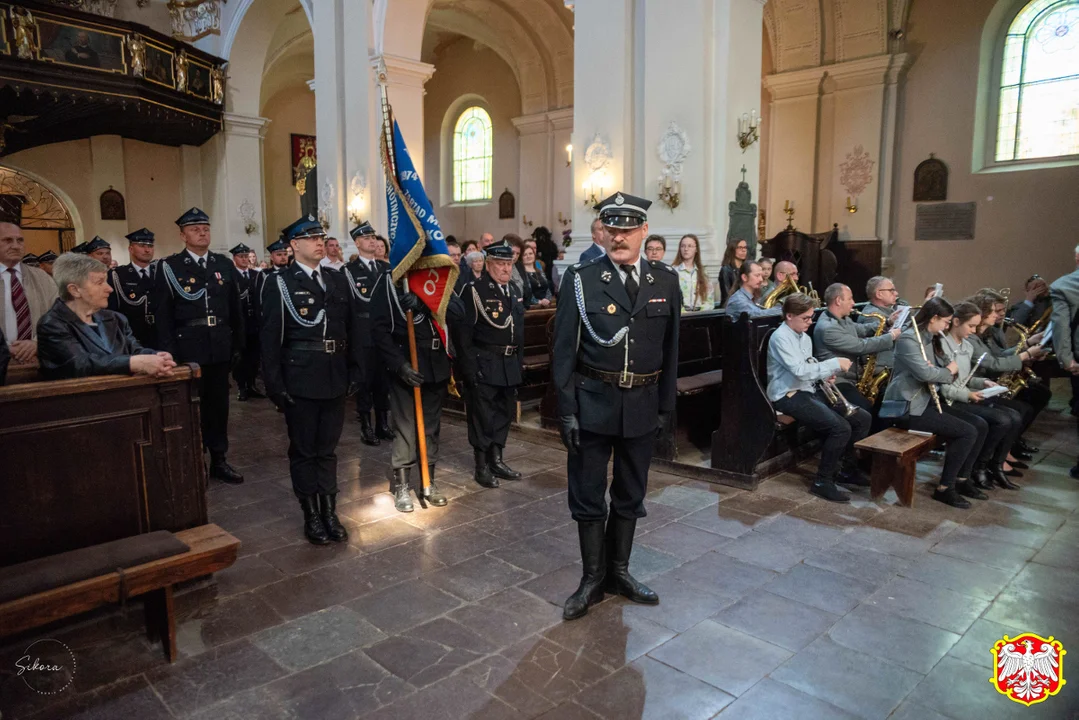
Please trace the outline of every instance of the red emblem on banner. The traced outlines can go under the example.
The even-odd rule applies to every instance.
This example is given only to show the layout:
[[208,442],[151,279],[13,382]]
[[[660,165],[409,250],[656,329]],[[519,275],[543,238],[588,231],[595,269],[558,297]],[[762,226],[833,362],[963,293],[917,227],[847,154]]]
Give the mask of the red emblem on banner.
[[[409,289],[418,296],[433,314],[437,314],[440,309],[438,305],[443,298],[449,298],[446,289],[450,271],[450,267],[434,267],[410,271],[407,276]],[[446,343],[446,330],[436,320],[435,325],[439,333],[444,347]]]
[[993,646],[993,657],[994,677],[990,678],[997,691],[1014,701],[1028,706],[1041,702],[1058,693],[1065,684],[1063,673],[1063,657],[1066,653],[1061,643],[1051,636],[1047,639],[1033,633],[1025,633],[1011,639],[1006,635]]

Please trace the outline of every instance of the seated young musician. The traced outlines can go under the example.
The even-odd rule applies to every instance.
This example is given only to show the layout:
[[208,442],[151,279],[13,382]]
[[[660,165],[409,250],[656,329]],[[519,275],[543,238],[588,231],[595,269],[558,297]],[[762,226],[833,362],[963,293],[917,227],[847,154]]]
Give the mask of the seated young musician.
[[895,346],[893,372],[885,394],[885,402],[896,401],[907,404],[907,415],[896,424],[911,430],[931,433],[947,444],[943,470],[932,498],[963,510],[971,505],[957,490],[959,483],[968,492],[970,474],[984,437],[974,425],[957,415],[947,412],[948,406],[938,394],[934,397],[936,385],[952,383],[958,373],[958,365],[954,360],[941,367],[934,363],[933,338],[948,328],[954,313],[952,306],[942,298],[935,297],[926,301],[914,318],[911,328],[902,333]]
[[817,476],[811,488],[812,493],[832,502],[849,502],[849,494],[838,488],[835,483],[864,486],[869,484],[857,469],[854,444],[867,435],[871,422],[871,414],[858,407],[853,414],[845,417],[830,406],[817,387],[820,382],[828,382],[839,373],[849,370],[851,362],[848,358],[835,357],[820,363],[813,357],[812,342],[806,333],[813,322],[814,304],[805,294],[796,293],[786,297],[782,307],[784,321],[772,334],[769,342],[767,368],[768,380],[767,396],[776,410],[792,417],[824,437]]
[[69,252],[60,256],[54,264],[53,277],[57,284],[60,297],[38,323],[38,356],[41,374],[51,380],[110,374],[139,374],[165,377],[176,364],[169,353],[143,348],[135,338],[124,315],[107,309],[108,297],[112,290],[106,281],[108,267],[91,256]]
[[742,313],[748,313],[750,317],[763,317],[780,315],[782,311],[778,306],[766,310],[757,305],[755,298],[763,284],[763,276],[760,265],[754,261],[748,261],[743,263],[740,269],[741,286],[728,298],[725,308],[727,315],[737,322]]
[[[976,330],[981,320],[979,309],[974,303],[960,302],[954,306],[954,313],[948,333],[941,338],[940,347],[945,362],[954,360],[958,366],[958,373],[953,383],[941,386],[941,394],[950,405],[953,413],[974,424],[968,416],[973,414],[988,423],[988,435],[973,466],[971,481],[978,489],[987,490],[996,486],[1009,489],[1019,488],[1004,475],[1003,466],[1009,450],[1017,439],[1022,428],[1023,416],[1016,409],[983,397],[981,391],[996,385],[995,381],[973,375],[972,371],[979,366],[979,356],[975,356],[969,338]],[[972,496],[978,499],[980,493]]]

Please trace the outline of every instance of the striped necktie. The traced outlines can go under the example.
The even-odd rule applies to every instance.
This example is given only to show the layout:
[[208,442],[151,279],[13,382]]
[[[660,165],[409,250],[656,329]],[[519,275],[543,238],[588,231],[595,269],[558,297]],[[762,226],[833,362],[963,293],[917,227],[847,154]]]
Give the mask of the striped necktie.
[[16,340],[30,340],[32,335],[32,326],[28,301],[26,295],[15,268],[7,268],[10,275],[11,301],[16,317],[17,335]]

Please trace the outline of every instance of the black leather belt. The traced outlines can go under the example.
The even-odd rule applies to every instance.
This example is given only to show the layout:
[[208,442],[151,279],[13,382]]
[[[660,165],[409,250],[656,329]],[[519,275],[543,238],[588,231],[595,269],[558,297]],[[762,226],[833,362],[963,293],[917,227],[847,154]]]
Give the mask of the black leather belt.
[[199,318],[188,320],[183,320],[177,321],[177,325],[181,327],[187,327],[202,326],[215,327],[218,323],[218,318],[213,315],[209,315],[204,318]]
[[604,371],[581,364],[576,369],[577,373],[585,377],[616,385],[623,388],[637,387],[657,384],[662,371],[657,371],[650,373],[614,372]]
[[315,352],[331,354],[340,353],[346,351],[347,343],[344,341],[336,341],[331,339],[322,341],[292,341],[287,345],[287,349],[308,352]]
[[480,343],[474,343],[474,346],[480,349],[499,355],[506,357],[516,354],[518,347],[515,345],[506,346],[500,345],[491,345]]

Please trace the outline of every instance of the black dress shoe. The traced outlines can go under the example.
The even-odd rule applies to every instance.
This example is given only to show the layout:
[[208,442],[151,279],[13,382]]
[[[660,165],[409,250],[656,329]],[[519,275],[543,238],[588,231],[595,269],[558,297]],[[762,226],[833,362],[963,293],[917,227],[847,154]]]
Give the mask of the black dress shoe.
[[955,488],[950,487],[944,490],[936,489],[932,495],[932,498],[945,504],[961,509],[970,509],[971,503],[959,495]]
[[475,465],[474,478],[477,483],[486,488],[498,488],[500,485],[498,478],[494,477],[487,463],[486,454],[482,451],[474,450],[474,457]]
[[853,487],[871,487],[870,479],[863,474],[856,466],[853,466],[840,470],[836,476],[835,484]]
[[318,499],[321,519],[327,535],[329,539],[338,542],[346,541],[348,537],[347,529],[341,524],[336,513],[336,493],[330,494],[319,494]]
[[265,399],[267,396],[259,391],[253,386],[250,386],[247,390],[248,397],[252,399]]
[[1010,470],[1002,471],[1002,474],[1009,477],[1013,477],[1022,478],[1024,474],[1019,470],[1014,467]]
[[246,402],[249,397],[247,388],[239,388],[237,396],[237,400],[241,402]]
[[1079,462],[1077,465],[1073,466],[1069,471],[1070,476],[1074,479],[1079,479]]
[[1029,465],[1023,462],[1017,460],[1015,461],[1007,461],[1009,465],[1011,465],[1013,469],[1020,470],[1024,470],[1029,468]]
[[488,449],[487,455],[488,465],[492,474],[496,477],[508,480],[519,480],[523,475],[519,472],[515,471],[509,467],[503,462],[502,453],[502,447],[495,445],[491,445]]
[[829,501],[839,503],[848,503],[850,500],[850,495],[836,486],[835,482],[828,480],[818,480],[810,487],[810,492],[815,495]]
[[392,441],[395,437],[395,435],[389,424],[389,411],[376,412],[377,420],[376,434],[378,438],[382,440]]
[[636,603],[654,605],[659,603],[658,595],[644,584],[638,581],[629,573],[628,569],[637,519],[628,519],[611,513],[608,519],[606,529],[606,538],[607,566],[605,590],[614,594],[619,594]]
[[230,484],[240,484],[244,482],[244,476],[230,466],[224,458],[220,458],[211,462],[210,471],[210,476],[223,482]]
[[368,413],[364,413],[358,417],[361,424],[361,441],[365,444],[371,446],[379,446],[381,441],[375,432]]
[[965,481],[957,482],[956,487],[957,492],[961,495],[969,498],[981,500],[987,500],[988,496],[974,485],[973,481],[967,480]]
[[987,470],[983,468],[974,470],[972,474],[971,481],[976,487],[982,490],[992,490],[994,487],[993,482]]
[[1000,468],[994,468],[989,471],[990,476],[996,486],[1006,489],[1017,490],[1021,487],[1008,479],[1007,474],[1003,472]]
[[1010,454],[1019,461],[1029,461],[1032,459],[1033,455],[1030,453],[1019,451],[1014,451]]
[[602,601],[604,597],[604,587],[606,563],[605,558],[605,528],[604,521],[596,521],[578,522],[578,531],[582,563],[582,577],[578,588],[564,603],[563,620],[574,620],[587,614],[589,607]]
[[1013,447],[1020,450],[1022,452],[1033,454],[1039,452],[1040,448],[1029,443],[1024,438],[1020,438]]
[[316,495],[301,497],[299,501],[304,514],[304,535],[312,544],[323,545],[329,543],[329,537],[321,517]]

